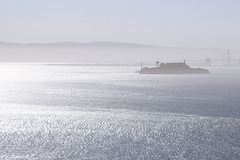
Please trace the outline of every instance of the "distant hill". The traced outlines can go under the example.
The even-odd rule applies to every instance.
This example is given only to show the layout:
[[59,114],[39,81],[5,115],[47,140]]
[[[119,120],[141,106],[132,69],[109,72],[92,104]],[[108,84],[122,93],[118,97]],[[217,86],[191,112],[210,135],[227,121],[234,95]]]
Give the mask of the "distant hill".
[[[155,46],[151,45],[130,43],[112,42],[98,41],[86,43],[72,42],[64,42],[42,43],[30,43],[26,44],[6,42],[0,41],[0,61],[5,62],[68,62],[91,63],[138,63],[140,62],[153,63],[157,60],[161,62],[180,61],[184,59],[191,61],[203,61],[207,58],[211,58],[217,61],[222,61],[226,60],[226,55],[227,49],[221,48],[186,48],[164,47]],[[234,50],[230,50],[230,53],[232,60],[240,60],[240,51]]]

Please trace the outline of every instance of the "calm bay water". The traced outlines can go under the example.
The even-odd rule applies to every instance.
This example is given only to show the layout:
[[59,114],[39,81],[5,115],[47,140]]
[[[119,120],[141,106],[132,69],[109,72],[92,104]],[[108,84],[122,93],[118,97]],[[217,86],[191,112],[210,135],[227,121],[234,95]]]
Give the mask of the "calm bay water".
[[209,67],[211,74],[207,75],[141,75],[134,73],[139,67],[67,66],[51,66],[36,64],[0,64],[0,159],[240,159],[240,67]]

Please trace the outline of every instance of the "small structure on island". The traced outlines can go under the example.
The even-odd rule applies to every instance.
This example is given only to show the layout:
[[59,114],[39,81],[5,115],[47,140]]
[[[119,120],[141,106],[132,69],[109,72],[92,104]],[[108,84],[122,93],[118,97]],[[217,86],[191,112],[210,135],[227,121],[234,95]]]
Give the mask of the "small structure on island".
[[205,64],[209,66],[213,65],[212,64],[212,59],[210,58],[206,58],[205,60]]

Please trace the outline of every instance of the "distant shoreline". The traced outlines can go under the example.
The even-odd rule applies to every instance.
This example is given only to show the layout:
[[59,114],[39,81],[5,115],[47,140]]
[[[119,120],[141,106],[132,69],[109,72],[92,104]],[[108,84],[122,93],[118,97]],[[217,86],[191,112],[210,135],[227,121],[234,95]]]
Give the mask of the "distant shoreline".
[[[0,65],[33,65],[50,66],[90,66],[109,67],[113,66],[126,67],[139,67],[142,65],[139,63],[89,63],[65,62],[0,62]],[[240,65],[236,63],[237,64],[226,65],[228,64],[221,64],[207,65],[204,63],[190,63],[189,62],[190,66],[199,67],[239,67]],[[152,63],[148,62],[149,63],[144,63],[144,67],[151,67],[156,66]],[[167,63],[171,63],[173,62],[169,62]]]

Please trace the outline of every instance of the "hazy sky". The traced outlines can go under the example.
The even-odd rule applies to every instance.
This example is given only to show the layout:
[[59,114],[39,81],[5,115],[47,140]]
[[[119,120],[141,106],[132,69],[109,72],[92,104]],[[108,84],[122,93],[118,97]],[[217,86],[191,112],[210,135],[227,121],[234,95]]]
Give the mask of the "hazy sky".
[[168,46],[179,47],[215,47],[236,49],[240,49],[240,0],[0,0],[0,40],[4,41],[19,42],[23,43],[36,42],[74,41],[82,42],[97,41],[114,41],[138,43],[156,45],[164,47]]

